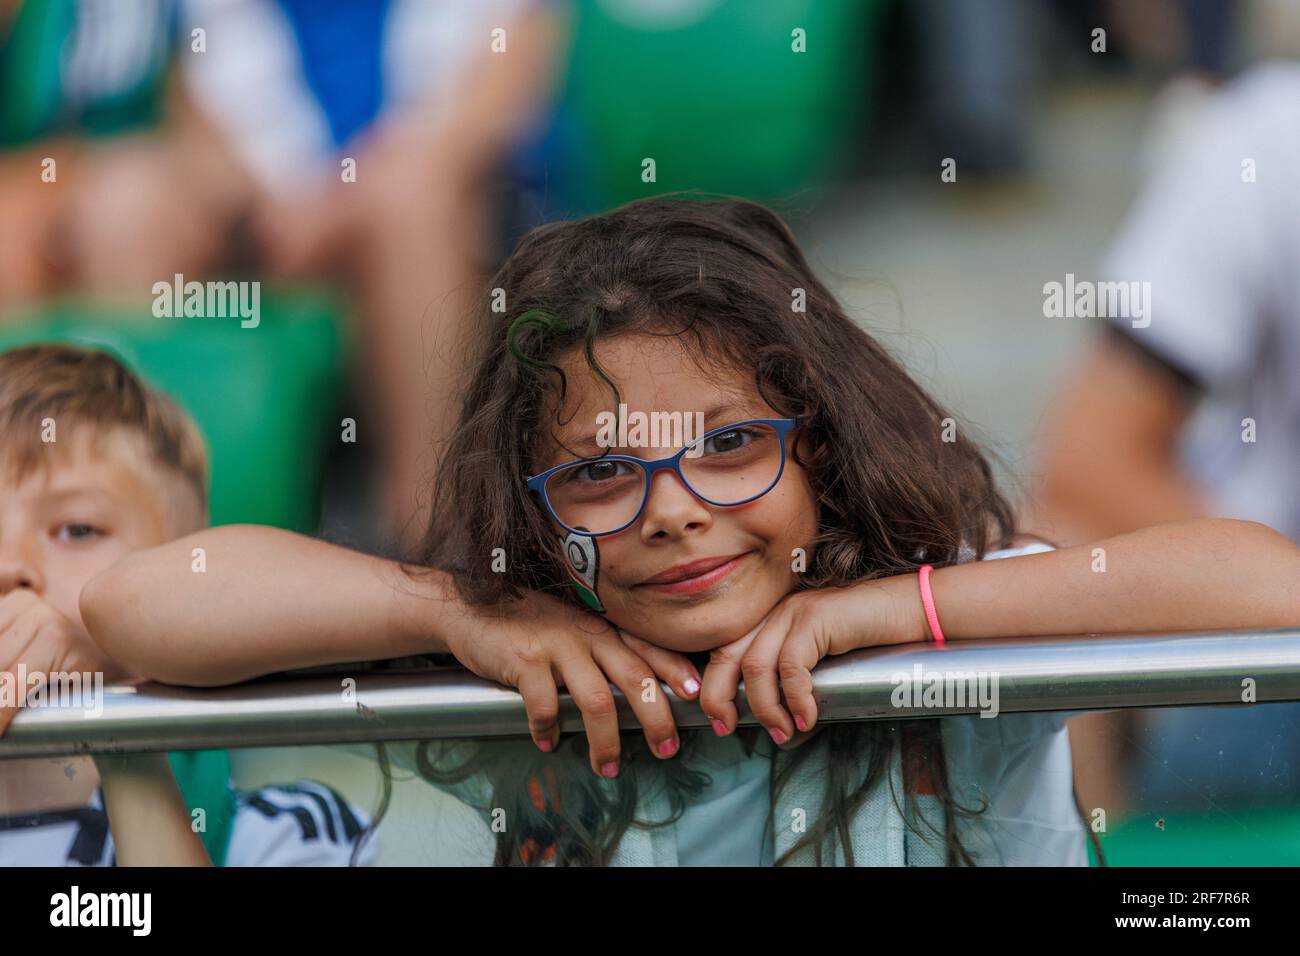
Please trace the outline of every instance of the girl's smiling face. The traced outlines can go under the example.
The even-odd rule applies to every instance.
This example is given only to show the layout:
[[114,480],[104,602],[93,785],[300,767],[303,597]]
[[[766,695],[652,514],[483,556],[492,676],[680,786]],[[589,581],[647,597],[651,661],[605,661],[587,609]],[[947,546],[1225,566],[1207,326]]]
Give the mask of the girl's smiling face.
[[[767,494],[736,508],[710,505],[689,491],[674,472],[656,472],[642,513],[633,524],[619,532],[593,539],[600,553],[597,592],[609,620],[621,629],[665,648],[685,652],[711,650],[739,638],[753,628],[797,584],[796,549],[805,550],[804,568],[810,564],[817,527],[816,499],[806,473],[791,455],[799,431],[787,434],[783,476]],[[744,420],[785,417],[761,398],[751,374],[727,367],[699,368],[680,337],[631,333],[595,341],[596,362],[617,386],[628,414],[681,413],[683,421],[695,422],[697,413],[705,413],[705,431]],[[597,415],[612,412],[610,386],[595,377],[580,350],[572,349],[557,360],[569,383],[567,399],[533,473],[604,451],[596,442],[601,422]],[[647,583],[674,569],[699,563],[713,569],[670,584]],[[680,447],[611,448],[612,452],[651,460],[674,454]],[[553,400],[544,422],[556,422]],[[560,538],[567,533],[556,524]]]

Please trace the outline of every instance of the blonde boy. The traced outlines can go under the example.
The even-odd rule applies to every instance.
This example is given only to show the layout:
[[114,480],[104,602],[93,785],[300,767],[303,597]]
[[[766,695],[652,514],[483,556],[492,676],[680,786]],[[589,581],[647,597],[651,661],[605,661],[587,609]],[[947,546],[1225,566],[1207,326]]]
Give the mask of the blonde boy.
[[[82,623],[77,601],[84,583],[125,555],[197,531],[207,524],[207,454],[197,427],[173,401],[149,388],[108,353],[59,345],[35,345],[0,354],[0,681],[19,691],[16,701],[0,695],[0,735],[5,731],[19,707],[44,705],[29,692],[43,680],[47,690],[71,675],[82,675],[84,685],[126,679],[133,675],[98,649]],[[164,754],[114,758],[0,761],[0,865],[209,865],[212,860],[191,823],[191,816]],[[225,850],[226,865],[346,865],[367,821],[327,786],[307,781],[234,796],[234,813]],[[374,840],[369,840],[360,862],[374,858]]]

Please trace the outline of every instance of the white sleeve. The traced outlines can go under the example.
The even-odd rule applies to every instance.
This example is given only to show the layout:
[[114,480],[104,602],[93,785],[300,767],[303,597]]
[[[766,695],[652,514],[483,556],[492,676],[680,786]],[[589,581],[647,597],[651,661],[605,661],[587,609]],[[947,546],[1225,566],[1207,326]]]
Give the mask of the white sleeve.
[[1023,546],[1013,547],[987,552],[983,560],[993,560],[1021,556],[1030,554],[1050,552],[1056,549],[1052,546],[1044,542],[1033,542]]
[[[366,815],[352,806],[333,789],[314,781],[301,781],[293,785],[273,786],[237,794],[237,808],[226,858],[226,866],[348,866],[356,842],[370,822]],[[362,866],[373,865],[377,852],[378,834],[370,834],[356,862]]]
[[206,30],[206,52],[192,55],[187,48],[179,58],[182,76],[190,96],[223,133],[241,162],[262,187],[272,192],[295,192],[314,179],[337,175],[328,120],[307,84],[293,26],[274,0],[184,0],[179,10],[185,42],[188,46],[193,27]]
[[1145,317],[1111,316],[1107,320],[1155,355],[1191,375],[1211,390],[1239,385],[1251,375],[1275,315],[1296,253],[1294,170],[1300,158],[1300,140],[1293,129],[1300,99],[1300,67],[1282,66],[1254,70],[1207,104],[1190,129],[1166,147],[1104,260],[1101,270],[1103,281],[1150,282],[1150,299]]
[[420,0],[394,0],[388,10],[384,44],[384,82],[387,100],[401,108],[419,104],[425,110],[447,109],[460,92],[466,74],[491,51],[492,31],[497,28],[509,31],[530,9],[541,5],[538,0],[477,0],[473,3]]

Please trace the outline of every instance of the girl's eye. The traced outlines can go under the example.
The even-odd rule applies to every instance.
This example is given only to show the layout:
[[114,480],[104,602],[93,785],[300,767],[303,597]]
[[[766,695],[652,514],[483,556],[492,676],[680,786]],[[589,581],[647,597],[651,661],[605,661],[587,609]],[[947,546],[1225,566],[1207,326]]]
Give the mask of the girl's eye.
[[56,532],[56,536],[60,541],[77,542],[84,542],[103,536],[104,532],[100,529],[92,525],[83,523],[70,522],[59,526]]
[[751,430],[742,428],[728,430],[717,434],[704,441],[704,454],[720,454],[737,450],[751,443],[756,436]]
[[598,461],[573,469],[573,474],[578,480],[595,482],[606,481],[620,476],[619,468],[625,469],[625,473],[630,470],[630,466],[625,462],[615,461]]

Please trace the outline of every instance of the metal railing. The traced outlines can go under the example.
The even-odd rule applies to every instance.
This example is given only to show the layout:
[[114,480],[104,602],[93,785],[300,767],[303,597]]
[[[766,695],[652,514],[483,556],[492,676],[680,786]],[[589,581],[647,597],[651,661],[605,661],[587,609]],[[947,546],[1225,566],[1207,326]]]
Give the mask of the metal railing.
[[[906,645],[867,650],[824,660],[813,673],[821,720],[897,719],[974,713],[989,709],[971,696],[960,703],[944,695],[937,706],[921,694],[899,707],[901,688],[916,681],[935,687],[936,676],[958,688],[966,678],[994,683],[998,712],[1078,711],[1189,705],[1249,705],[1248,688],[1257,703],[1300,701],[1300,628],[1267,631],[1026,639],[954,642],[945,647]],[[488,737],[528,735],[523,701],[515,692],[454,668],[434,668],[395,673],[371,673],[341,665],[326,673],[282,675],[222,689],[185,689],[156,684],[111,686],[98,699],[99,714],[83,707],[49,706],[23,709],[0,742],[0,759],[109,752],[140,752],[441,738]],[[709,723],[696,702],[669,697],[679,728],[705,727]],[[565,732],[582,730],[581,715],[569,696],[561,694],[560,725]],[[627,702],[617,695],[621,726],[632,731],[639,726]],[[743,690],[738,702],[743,724],[755,722],[744,703]]]

